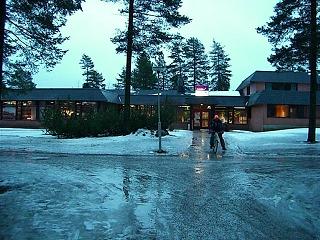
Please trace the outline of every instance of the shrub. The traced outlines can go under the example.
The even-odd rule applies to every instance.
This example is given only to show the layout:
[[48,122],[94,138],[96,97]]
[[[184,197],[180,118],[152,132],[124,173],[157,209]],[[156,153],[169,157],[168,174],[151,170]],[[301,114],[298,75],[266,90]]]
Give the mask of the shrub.
[[[123,112],[113,108],[108,108],[102,112],[96,112],[92,111],[84,116],[79,116],[73,115],[69,116],[65,115],[58,109],[49,109],[44,111],[42,125],[49,134],[57,136],[60,138],[68,138],[92,136],[113,136],[129,134],[129,133],[134,132],[141,128],[145,128],[151,130],[156,130],[158,118],[157,114],[150,114],[149,112],[136,110],[135,109],[131,111],[131,115],[130,122],[124,124],[123,116]],[[175,116],[175,110],[173,107],[163,106],[161,109],[161,116],[162,128],[163,130],[167,129],[172,122],[174,122]]]

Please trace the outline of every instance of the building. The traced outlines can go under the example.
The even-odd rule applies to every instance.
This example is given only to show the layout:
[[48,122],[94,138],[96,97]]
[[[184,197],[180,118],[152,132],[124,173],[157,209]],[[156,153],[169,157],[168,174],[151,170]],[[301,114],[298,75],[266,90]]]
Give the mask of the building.
[[[247,96],[248,98],[247,106],[249,110],[248,114],[250,119],[248,128],[252,131],[263,131],[299,127],[307,127],[308,125],[309,118],[310,76],[305,72],[283,72],[261,71],[256,71],[247,78],[238,86],[237,91],[239,91],[241,96]],[[320,121],[320,82],[318,77],[317,100],[317,124],[319,127]]]
[[[174,106],[177,110],[177,118],[174,128],[195,129],[208,128],[213,115],[218,114],[223,121],[232,129],[240,129],[256,131],[264,131],[268,130],[308,126],[309,84],[309,74],[301,72],[276,72],[256,71],[242,82],[236,91],[220,92],[208,92],[204,87],[193,93],[179,93],[173,90],[161,92],[160,99],[161,104],[168,104]],[[83,116],[93,111],[103,111],[108,105],[121,110],[124,103],[124,93],[120,91],[82,88],[41,88],[28,91],[14,90],[7,91],[2,97],[0,103],[0,127],[41,127],[42,111],[48,108],[59,108],[67,114],[74,114],[78,116]],[[132,108],[145,109],[155,113],[158,100],[158,91],[140,91],[131,93],[131,104]],[[320,95],[318,90],[317,124],[320,124]]]

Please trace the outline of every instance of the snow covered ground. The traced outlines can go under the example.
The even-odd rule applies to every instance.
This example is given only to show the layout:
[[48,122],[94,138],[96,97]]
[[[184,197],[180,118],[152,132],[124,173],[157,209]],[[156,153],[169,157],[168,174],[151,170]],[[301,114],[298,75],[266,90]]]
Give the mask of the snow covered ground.
[[[0,128],[0,150],[53,153],[78,154],[132,155],[154,155],[158,149],[159,143],[158,138],[153,135],[148,131],[140,129],[137,133],[125,136],[92,138],[66,139],[59,139],[53,136],[45,134],[43,130],[36,129]],[[262,154],[267,151],[271,151],[275,154],[296,154],[298,148],[307,154],[320,155],[320,144],[310,144],[306,143],[308,130],[307,128],[300,128],[298,129],[292,129],[255,133],[247,131],[231,131],[224,134],[229,152],[235,152],[247,154]],[[192,143],[193,134],[192,131],[182,130],[174,130],[167,136],[162,137],[162,149],[166,151],[166,155],[178,155],[187,151]],[[317,139],[320,140],[320,127],[317,130]],[[203,144],[209,148],[208,137]]]
[[[308,129],[295,129],[258,133],[243,131],[231,131],[224,134],[228,150],[218,159],[209,148],[209,134],[205,131],[186,131],[178,130],[163,138],[163,148],[168,151],[164,156],[157,156],[158,139],[144,131],[127,136],[99,138],[61,139],[44,134],[41,130],[27,129],[4,129],[0,130],[0,239],[176,239],[319,239],[320,233],[320,161],[320,144],[310,144],[306,143]],[[317,139],[320,139],[320,129],[317,129]]]
[[[33,152],[60,153],[73,154],[101,154],[124,155],[154,155],[159,148],[159,143],[158,138],[153,135],[148,131],[142,129],[137,131],[137,133],[125,136],[109,137],[91,138],[65,139],[59,139],[56,137],[50,135],[46,135],[43,130],[39,129],[0,128],[0,134],[1,138],[0,143],[0,150],[11,150]],[[174,130],[169,133],[169,135],[162,137],[162,149],[166,151],[170,155],[176,155],[186,151],[191,144],[192,138],[192,132],[184,130]]]

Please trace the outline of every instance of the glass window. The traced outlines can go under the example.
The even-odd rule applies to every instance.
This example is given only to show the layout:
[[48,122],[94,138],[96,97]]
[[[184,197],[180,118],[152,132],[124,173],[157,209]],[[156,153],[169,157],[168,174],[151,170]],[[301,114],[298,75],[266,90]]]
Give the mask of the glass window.
[[267,116],[269,117],[284,118],[288,118],[290,113],[290,109],[289,105],[268,105],[267,108]]
[[202,127],[204,128],[208,128],[209,126],[209,112],[202,112]]
[[96,111],[97,110],[96,103],[97,102],[82,102],[82,116],[87,116],[92,113]]
[[3,104],[2,119],[5,120],[16,120],[16,101],[4,101]]
[[23,102],[18,102],[17,107],[18,105],[17,112],[17,119],[20,120],[36,120],[36,108],[35,103],[34,105],[32,101],[21,101]]
[[287,105],[276,105],[275,108],[275,117],[284,118],[290,117],[289,116],[289,106]]
[[234,124],[247,124],[247,111],[244,109],[234,109]]
[[271,85],[272,90],[286,90],[288,91],[292,89],[293,90],[297,90],[297,84],[285,83],[272,83],[272,87]]
[[250,95],[250,86],[248,86],[247,89],[246,93],[248,94],[246,95]]
[[180,123],[189,123],[190,121],[190,111],[189,106],[179,106],[178,108],[177,121]]
[[303,106],[297,105],[298,106],[292,105],[294,106],[290,106],[290,117],[293,118],[308,118],[308,108],[307,106]]
[[66,115],[64,116],[69,116],[69,117],[73,115],[74,113],[75,115],[75,102],[70,101],[66,101],[64,102],[60,102],[60,107],[61,111]]

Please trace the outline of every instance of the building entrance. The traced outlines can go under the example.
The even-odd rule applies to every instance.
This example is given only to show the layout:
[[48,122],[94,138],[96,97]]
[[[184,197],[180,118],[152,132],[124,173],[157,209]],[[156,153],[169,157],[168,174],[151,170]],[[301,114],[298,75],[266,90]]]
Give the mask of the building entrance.
[[193,129],[208,128],[209,126],[209,111],[199,110],[194,110],[192,115],[193,115],[192,119],[193,119],[192,123],[193,123],[192,127]]

